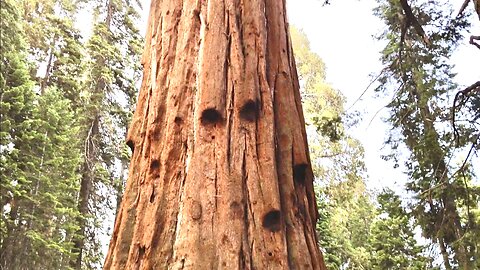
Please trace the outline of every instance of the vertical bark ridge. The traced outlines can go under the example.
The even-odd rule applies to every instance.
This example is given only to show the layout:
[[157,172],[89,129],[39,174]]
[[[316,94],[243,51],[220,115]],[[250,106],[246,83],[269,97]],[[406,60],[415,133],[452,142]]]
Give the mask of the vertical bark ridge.
[[184,6],[196,7],[185,14],[181,21],[177,22],[178,28],[177,32],[189,34],[180,37],[174,46],[177,53],[172,64],[187,63],[179,68],[168,67],[168,72],[173,80],[169,81],[168,89],[170,89],[166,102],[166,107],[170,110],[165,121],[167,125],[167,131],[162,140],[163,148],[160,153],[166,167],[163,175],[159,176],[159,183],[157,189],[161,196],[160,201],[152,210],[155,214],[154,218],[146,220],[154,221],[155,225],[151,233],[144,241],[151,244],[151,257],[156,258],[145,265],[149,267],[158,268],[165,268],[173,258],[173,242],[176,237],[178,206],[181,202],[181,191],[186,175],[185,166],[187,158],[192,147],[192,141],[188,132],[192,126],[192,109],[196,71],[195,61],[189,62],[187,57],[196,57],[198,50],[197,46],[200,21],[198,17],[200,1],[185,1]]
[[203,118],[205,110],[214,110],[219,116],[216,121],[223,121],[225,117],[226,87],[225,83],[226,79],[225,77],[227,67],[225,63],[228,38],[227,33],[226,22],[225,3],[222,1],[207,1],[207,11],[204,18],[205,22],[202,26],[203,36],[200,48],[200,68],[199,72],[203,74],[199,79],[199,91],[200,99],[199,104]]
[[[272,73],[269,74],[269,82],[273,83],[275,96],[275,120],[278,145],[286,147],[277,152],[277,161],[281,191],[282,203],[285,209],[289,209],[286,218],[287,239],[289,251],[289,260],[291,268],[313,268],[318,269],[323,267],[321,253],[317,251],[315,237],[307,238],[301,236],[305,234],[314,236],[316,213],[309,213],[314,215],[313,222],[304,226],[302,221],[294,216],[295,200],[297,196],[303,199],[303,194],[299,194],[292,183],[293,173],[289,164],[295,165],[308,164],[307,170],[311,171],[310,164],[307,155],[307,149],[300,143],[302,139],[306,139],[303,117],[301,113],[301,105],[297,106],[300,102],[298,90],[293,84],[296,79],[293,57],[288,36],[277,33],[285,33],[288,28],[285,13],[285,1],[278,1],[266,0],[267,6],[266,13],[269,21],[268,28],[268,44],[269,52],[268,59]],[[310,185],[313,194],[313,175],[306,174],[305,184]],[[308,255],[301,253],[306,250],[310,251]],[[308,199],[310,205],[316,202]],[[315,246],[315,249],[308,249],[309,246]],[[307,232],[305,227],[311,227]],[[297,108],[293,111],[290,106]],[[281,125],[277,123],[286,123]],[[280,12],[281,16],[277,16]]]
[[[300,189],[303,193],[299,196],[305,199],[305,211],[309,211],[307,215],[304,215],[305,219],[304,225],[305,227],[305,234],[308,239],[307,243],[310,251],[312,254],[316,254],[317,245],[318,241],[316,231],[316,220],[319,218],[313,183],[314,176],[313,171],[310,165],[311,161],[309,155],[306,156],[308,166],[306,167],[304,184]],[[300,91],[294,91],[297,110],[300,120],[301,126],[305,127],[305,122],[301,102]],[[300,89],[295,61],[292,63],[293,83],[294,89]],[[303,142],[304,148],[307,153],[309,153],[307,139],[306,130],[302,127]],[[313,260],[315,262],[323,262],[323,257],[321,253],[318,253],[318,257]],[[326,267],[321,264],[318,265],[314,264],[315,269],[316,268]],[[290,45],[290,54],[293,55],[293,49]],[[291,44],[290,40],[289,44]]]
[[104,268],[109,269],[325,269],[315,236],[316,209],[312,184],[313,176],[310,165],[297,79],[288,32],[284,1],[262,0],[152,0],[145,50],[142,60],[144,67],[144,77],[135,114],[126,140],[134,149],[128,183],[117,219]]

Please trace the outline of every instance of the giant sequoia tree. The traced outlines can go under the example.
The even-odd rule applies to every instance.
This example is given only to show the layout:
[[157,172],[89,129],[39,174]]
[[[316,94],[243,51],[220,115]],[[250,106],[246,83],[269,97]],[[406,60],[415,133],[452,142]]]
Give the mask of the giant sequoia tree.
[[298,82],[285,13],[285,1],[195,0],[152,0],[145,50],[143,57],[144,76],[135,113],[128,133],[127,142],[133,152],[128,182],[117,218],[104,269],[213,269],[325,269],[322,256],[317,246],[315,227],[317,212],[313,186],[313,176],[309,159]]

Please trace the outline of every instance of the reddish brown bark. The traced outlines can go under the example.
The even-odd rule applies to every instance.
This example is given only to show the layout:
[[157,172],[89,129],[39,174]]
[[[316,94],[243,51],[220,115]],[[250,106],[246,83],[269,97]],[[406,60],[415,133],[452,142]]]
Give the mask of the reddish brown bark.
[[285,1],[273,0],[152,0],[143,61],[144,77],[135,114],[126,140],[134,152],[130,167],[130,174],[105,263],[104,269],[325,269],[322,256],[317,246],[315,227],[317,214],[313,185],[313,176],[309,159],[297,77],[285,13]]

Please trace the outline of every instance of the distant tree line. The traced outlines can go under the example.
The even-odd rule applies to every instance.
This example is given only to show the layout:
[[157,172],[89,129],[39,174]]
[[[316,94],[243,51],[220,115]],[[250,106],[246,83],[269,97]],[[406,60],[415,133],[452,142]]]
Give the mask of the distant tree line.
[[[1,181],[0,194],[1,221],[0,226],[0,269],[87,269],[98,268],[103,262],[101,237],[106,234],[106,220],[112,219],[116,208],[117,198],[121,196],[128,164],[129,151],[124,142],[127,125],[135,103],[137,84],[140,78],[140,53],[144,44],[138,28],[140,6],[129,1],[84,1],[66,0],[62,1],[6,0],[1,2],[1,36],[0,111],[1,115],[0,148],[1,155],[0,177]],[[76,22],[78,16],[89,13],[94,15],[87,21],[83,18]],[[84,37],[76,25],[81,25],[85,33],[91,33]]]

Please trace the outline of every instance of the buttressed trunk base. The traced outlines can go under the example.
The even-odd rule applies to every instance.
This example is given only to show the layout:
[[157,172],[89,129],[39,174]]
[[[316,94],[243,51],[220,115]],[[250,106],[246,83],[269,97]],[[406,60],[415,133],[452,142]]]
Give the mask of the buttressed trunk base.
[[297,76],[285,12],[285,0],[152,0],[145,50],[143,57],[144,75],[137,106],[128,134],[127,143],[133,150],[129,179],[118,215],[104,268],[109,269],[326,269],[317,242],[315,228],[317,213],[313,184],[313,175],[309,158]]

